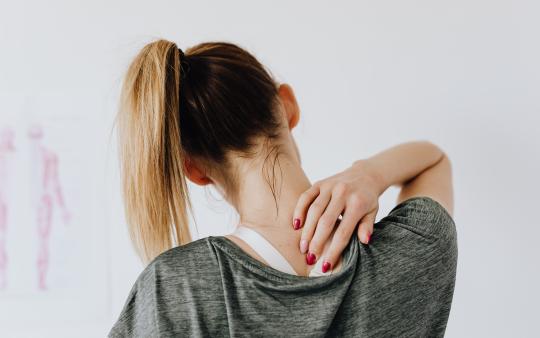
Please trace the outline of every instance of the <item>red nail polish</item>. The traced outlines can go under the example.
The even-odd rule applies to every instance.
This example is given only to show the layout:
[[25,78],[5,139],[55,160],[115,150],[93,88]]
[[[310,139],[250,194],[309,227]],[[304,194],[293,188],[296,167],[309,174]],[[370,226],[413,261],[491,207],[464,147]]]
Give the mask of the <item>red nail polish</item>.
[[370,241],[371,236],[369,233],[367,236],[367,243],[366,241],[367,245]]
[[331,269],[331,263],[327,261],[325,261],[322,266],[322,272],[325,273],[329,270]]
[[298,230],[301,227],[300,220],[301,219],[295,218],[293,222],[293,226],[294,230]]
[[310,252],[308,252],[306,256],[306,262],[308,265],[312,265],[316,262],[316,258],[315,254],[314,254]]

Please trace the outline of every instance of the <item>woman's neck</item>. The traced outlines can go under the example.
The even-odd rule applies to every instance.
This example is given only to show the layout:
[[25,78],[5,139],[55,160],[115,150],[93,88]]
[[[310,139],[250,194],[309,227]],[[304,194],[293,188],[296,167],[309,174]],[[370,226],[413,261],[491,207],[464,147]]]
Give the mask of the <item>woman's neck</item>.
[[[294,210],[301,194],[312,185],[298,162],[284,156],[279,158],[274,171],[269,171],[275,173],[275,198],[269,183],[265,180],[261,165],[257,167],[253,166],[239,175],[241,180],[235,207],[240,217],[239,223],[255,230],[265,237],[287,260],[299,275],[307,276],[313,266],[307,266],[304,254],[300,253],[299,246],[302,230],[294,230],[292,225]],[[241,240],[233,236],[227,235],[226,237],[233,241],[247,253],[257,259],[266,263],[251,247]]]
[[[278,161],[275,162],[275,167],[263,169],[262,165],[253,166],[239,174],[240,181],[237,200],[235,207],[239,214],[241,224],[254,227],[258,229],[265,229],[269,228],[274,229],[287,230],[292,229],[293,215],[294,209],[301,194],[311,187],[311,183],[305,174],[299,163],[284,156],[280,156]],[[264,176],[270,176],[267,181]],[[272,175],[276,176],[275,177],[272,183]],[[271,175],[264,175],[265,172]]]

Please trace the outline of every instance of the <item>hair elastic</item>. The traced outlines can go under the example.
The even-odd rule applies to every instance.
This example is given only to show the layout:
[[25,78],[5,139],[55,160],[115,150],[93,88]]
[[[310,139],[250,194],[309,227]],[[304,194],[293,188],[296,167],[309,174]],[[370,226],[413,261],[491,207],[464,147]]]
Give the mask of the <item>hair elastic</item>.
[[181,78],[185,79],[190,70],[190,64],[187,59],[187,57],[184,53],[181,48],[178,48],[179,53],[180,57],[180,70]]

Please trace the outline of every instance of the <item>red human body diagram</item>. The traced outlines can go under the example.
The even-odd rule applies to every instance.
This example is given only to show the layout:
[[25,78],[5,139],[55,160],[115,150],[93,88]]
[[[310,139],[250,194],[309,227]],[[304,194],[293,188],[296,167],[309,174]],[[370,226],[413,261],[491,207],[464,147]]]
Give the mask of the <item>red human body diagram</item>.
[[15,151],[14,142],[14,132],[10,129],[5,129],[0,132],[0,289],[3,289],[7,287],[7,270],[8,264],[7,241],[9,208],[9,204],[7,198],[7,184],[9,181],[9,168],[10,157],[9,155]]
[[46,147],[42,144],[43,134],[41,127],[35,126],[30,129],[28,135],[33,144],[37,163],[38,187],[37,187],[38,196],[36,224],[38,240],[37,259],[37,275],[38,273],[37,285],[40,290],[47,290],[47,276],[49,269],[50,254],[49,249],[54,211],[56,210],[60,211],[64,224],[68,224],[70,218],[70,214],[67,208],[63,197],[62,188],[59,178],[59,174],[58,167],[59,161],[57,153]]

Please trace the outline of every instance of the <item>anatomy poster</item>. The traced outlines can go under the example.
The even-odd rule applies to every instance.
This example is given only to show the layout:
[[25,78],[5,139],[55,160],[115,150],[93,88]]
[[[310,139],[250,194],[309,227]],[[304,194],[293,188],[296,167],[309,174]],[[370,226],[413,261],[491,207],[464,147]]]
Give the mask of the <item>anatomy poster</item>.
[[108,273],[107,256],[108,249],[103,200],[98,194],[103,184],[102,154],[104,137],[98,130],[99,106],[87,97],[75,94],[50,93],[30,97],[22,95],[11,95],[4,97],[0,106],[0,325],[17,325],[17,318],[25,318],[27,324],[44,322],[51,320],[50,316],[61,314],[67,321],[83,318],[99,320],[106,305],[108,293],[107,284]]

